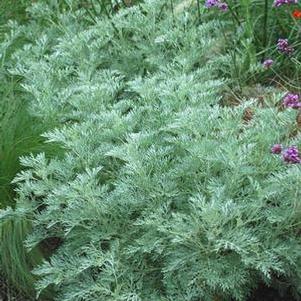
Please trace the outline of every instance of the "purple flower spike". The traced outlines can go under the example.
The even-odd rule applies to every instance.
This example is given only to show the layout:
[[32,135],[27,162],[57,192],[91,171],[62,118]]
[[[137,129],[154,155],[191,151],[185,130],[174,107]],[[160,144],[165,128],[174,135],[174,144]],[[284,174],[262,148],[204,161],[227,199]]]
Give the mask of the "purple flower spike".
[[271,148],[271,152],[274,154],[280,154],[282,151],[282,145],[280,144],[276,144],[272,146],[274,147]]
[[299,156],[299,152],[297,147],[295,146],[291,146],[284,150],[282,155],[284,162],[290,163],[292,164],[301,163],[301,160]]
[[266,59],[262,64],[264,68],[268,69],[269,68],[273,65],[274,61],[271,59]]
[[283,101],[283,105],[288,108],[291,108],[296,109],[301,108],[300,96],[301,95],[292,93],[288,93],[284,96]]
[[298,0],[274,0],[273,6],[275,7],[279,7],[285,4],[297,4],[298,2]]
[[278,39],[277,44],[278,51],[282,52],[283,53],[288,55],[292,54],[293,50],[294,51],[293,47],[289,45],[288,40],[289,39]]

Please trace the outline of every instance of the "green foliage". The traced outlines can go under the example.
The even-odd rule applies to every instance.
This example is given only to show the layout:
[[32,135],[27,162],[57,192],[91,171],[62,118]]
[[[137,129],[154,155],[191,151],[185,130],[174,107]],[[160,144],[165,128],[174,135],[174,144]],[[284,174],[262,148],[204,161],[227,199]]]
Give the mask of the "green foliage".
[[[21,22],[26,20],[25,8],[27,1],[1,1],[0,6],[0,38],[1,42],[0,51],[0,127],[0,208],[5,208],[9,206],[14,207],[15,185],[11,183],[15,176],[21,169],[19,158],[21,156],[44,151],[50,156],[58,153],[58,146],[48,145],[45,144],[45,139],[40,135],[46,130],[51,128],[50,124],[42,123],[36,118],[31,116],[28,112],[28,95],[20,85],[21,77],[11,75],[8,70],[15,64],[11,57],[11,53],[25,43],[17,24],[7,19],[16,18]],[[31,231],[31,223],[26,218],[16,217],[12,216],[9,220],[1,220],[0,227],[0,272],[8,283],[19,293],[33,297],[35,293],[34,289],[35,277],[31,274],[31,270],[38,264],[42,262],[43,257],[40,251],[36,249],[28,253],[23,244],[25,238]]]
[[8,278],[8,282],[20,293],[22,293],[28,297],[34,297],[35,293],[34,286],[35,282],[35,278],[30,272],[31,270],[42,262],[42,256],[38,249],[32,250],[29,254],[25,248],[24,249],[23,243],[26,237],[31,231],[31,223],[19,217],[6,220],[1,222],[0,232],[1,242],[0,246],[1,260],[1,273]]
[[0,33],[5,32],[5,30],[3,27],[8,20],[16,20],[22,21],[26,20],[26,16],[25,11],[26,7],[30,4],[30,0],[2,0],[0,3],[0,26],[1,30]]
[[[43,151],[51,152],[55,148],[45,145],[44,140],[40,135],[47,127],[40,124],[37,118],[32,118],[27,111],[27,100],[14,77],[6,76],[2,73],[1,92],[1,114],[0,131],[1,135],[0,152],[0,207],[15,206],[14,196],[15,197],[14,186],[11,182],[15,176],[21,169],[19,158],[20,156],[32,153],[37,153]],[[42,261],[42,255],[37,249],[30,253],[24,248],[23,242],[25,238],[31,231],[30,222],[18,217],[0,223],[0,269],[2,274],[4,274],[10,284],[17,290],[28,296],[34,296],[34,286],[35,278],[31,273],[32,268]]]
[[[253,98],[235,107],[222,106],[218,93],[226,82],[215,79],[221,59],[217,56],[221,38],[216,28],[221,25],[216,20],[195,25],[196,15],[188,11],[175,15],[170,14],[169,1],[148,0],[139,5],[120,10],[109,18],[95,16],[95,22],[91,24],[84,8],[70,8],[59,14],[55,13],[50,4],[35,3],[29,11],[33,21],[20,29],[28,43],[12,56],[17,62],[11,73],[24,78],[23,86],[31,96],[30,110],[34,115],[59,126],[43,135],[50,142],[59,144],[66,150],[62,158],[48,158],[44,153],[21,158],[24,169],[16,178],[18,196],[15,214],[33,222],[34,232],[26,240],[26,248],[33,249],[48,241],[58,241],[56,252],[33,272],[40,277],[37,287],[38,293],[52,286],[56,292],[56,300],[65,301],[99,300],[130,301],[149,301],[246,300],[251,291],[262,281],[269,285],[281,279],[284,284],[289,283],[296,296],[301,293],[300,215],[300,166],[283,165],[280,160],[269,153],[270,145],[276,142],[287,144],[299,144],[300,134],[292,138],[294,112],[289,110],[279,111],[275,107],[280,95],[274,93],[261,109]],[[251,119],[243,120],[244,112],[251,109],[253,113]],[[3,213],[4,221],[9,211]]]
[[19,157],[30,153],[37,153],[43,151],[54,151],[54,147],[47,146],[43,143],[44,139],[39,135],[48,128],[45,124],[40,124],[38,119],[30,116],[27,110],[27,104],[28,100],[25,96],[19,84],[18,79],[9,75],[2,73],[0,91],[1,103],[0,116],[1,114],[0,131],[1,138],[0,149],[0,206],[3,208],[7,206],[11,206],[14,202],[14,187],[10,184],[16,174],[21,169],[19,161]]
[[[21,169],[19,161],[19,156],[31,153],[37,153],[41,151],[47,151],[48,155],[54,148],[44,144],[40,134],[45,127],[39,124],[38,120],[29,116],[26,105],[21,103],[26,101],[21,93],[18,97],[14,86],[9,94],[4,96],[1,101],[3,113],[0,124],[1,126],[0,130],[2,139],[1,143],[0,182],[0,204],[2,208],[9,206],[15,206],[14,196],[15,198],[14,186],[11,182],[15,176]],[[43,256],[37,249],[28,254],[23,244],[25,238],[31,231],[30,221],[18,217],[13,218],[8,221],[2,221],[0,227],[0,270],[14,287],[14,288],[28,296],[34,296],[34,286],[35,278],[31,273],[32,268],[42,261]],[[7,93],[9,89],[7,84],[4,91]]]

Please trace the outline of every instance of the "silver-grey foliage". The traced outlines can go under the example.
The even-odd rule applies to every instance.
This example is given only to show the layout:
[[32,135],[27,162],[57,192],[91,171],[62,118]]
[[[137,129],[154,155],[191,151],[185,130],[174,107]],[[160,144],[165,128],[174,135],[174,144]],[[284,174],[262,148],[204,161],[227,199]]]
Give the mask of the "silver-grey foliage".
[[[293,118],[292,111],[278,112],[274,107],[258,108],[254,99],[235,107],[221,106],[218,92],[225,82],[215,79],[220,39],[216,22],[212,21],[195,26],[195,16],[188,11],[176,16],[175,23],[163,0],[148,0],[142,4],[121,10],[110,19],[100,16],[95,24],[86,25],[84,11],[78,10],[55,13],[48,5],[36,4],[30,10],[36,19],[22,30],[29,40],[28,45],[15,54],[17,64],[11,72],[24,76],[24,87],[32,94],[31,112],[44,119],[58,122],[57,128],[45,135],[49,141],[58,143],[66,150],[63,158],[47,160],[43,154],[33,157],[22,158],[22,164],[29,168],[16,177],[18,184],[18,210],[32,219],[35,231],[25,242],[29,248],[48,238],[59,237],[63,242],[51,258],[33,271],[42,277],[37,286],[38,292],[53,284],[59,301],[180,301],[245,300],[252,289],[262,280],[269,284],[278,279],[289,280],[296,291],[300,292],[301,262],[299,225],[301,216],[300,191],[300,167],[286,165],[269,153],[269,146],[277,141],[294,143],[300,139],[299,135],[292,140],[287,133]],[[242,120],[243,112],[248,107],[254,111],[254,116],[247,123]]]

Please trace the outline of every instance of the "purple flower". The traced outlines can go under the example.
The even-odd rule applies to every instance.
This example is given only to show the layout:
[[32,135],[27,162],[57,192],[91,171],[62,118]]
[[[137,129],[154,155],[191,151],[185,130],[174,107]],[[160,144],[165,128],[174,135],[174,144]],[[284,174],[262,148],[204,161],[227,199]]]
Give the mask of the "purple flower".
[[282,150],[282,145],[280,144],[276,144],[272,146],[271,151],[273,154],[280,154]]
[[275,7],[279,7],[285,4],[297,4],[298,2],[298,0],[274,0],[273,6]]
[[216,7],[223,11],[227,11],[228,10],[228,6],[227,3],[223,2],[220,1],[222,0],[206,0],[205,3],[205,7],[209,8],[214,7]]
[[279,51],[288,55],[289,55],[294,51],[293,47],[290,46],[288,42],[288,39],[278,39],[277,43],[277,47]]
[[277,44],[278,49],[281,51],[285,51],[285,49],[289,46],[288,41],[288,39],[280,39],[282,38],[278,39]]
[[219,9],[225,12],[226,11],[228,10],[228,4],[224,2],[222,4],[221,2],[218,6]]
[[288,93],[284,96],[283,101],[283,105],[288,108],[292,108],[294,109],[301,108],[300,96],[301,95],[292,93]]
[[299,152],[297,147],[295,146],[291,146],[289,147],[283,151],[282,156],[282,157],[285,162],[294,164],[297,163],[301,163],[301,160],[299,156]]
[[213,7],[217,6],[220,2],[220,0],[206,0],[205,5],[207,8]]
[[264,68],[268,68],[271,67],[274,62],[272,59],[266,59],[262,64]]

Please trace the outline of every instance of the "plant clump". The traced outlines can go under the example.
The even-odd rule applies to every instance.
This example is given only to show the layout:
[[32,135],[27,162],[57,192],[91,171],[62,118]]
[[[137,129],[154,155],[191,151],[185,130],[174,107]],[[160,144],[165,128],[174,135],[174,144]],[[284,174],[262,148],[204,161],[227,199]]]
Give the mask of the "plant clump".
[[[55,143],[63,149],[63,155],[49,158],[43,153],[20,157],[23,169],[15,178],[17,198],[16,208],[1,211],[2,222],[12,216],[32,221],[33,231],[24,241],[28,251],[48,244],[52,251],[42,264],[34,267],[33,272],[38,279],[36,287],[38,297],[49,288],[53,289],[53,299],[63,301],[212,301],[247,300],[254,291],[263,284],[280,291],[286,289],[297,298],[301,295],[301,238],[300,234],[301,192],[298,188],[301,179],[298,148],[300,133],[290,137],[295,106],[300,99],[293,94],[285,95],[287,109],[279,110],[277,105],[283,94],[277,91],[259,108],[257,99],[242,99],[231,105],[221,105],[221,92],[229,79],[220,76],[220,64],[230,59],[219,47],[224,33],[220,29],[224,24],[219,20],[196,20],[196,13],[188,10],[177,15],[170,13],[170,1],[150,0],[120,8],[113,14],[107,13],[107,7],[94,6],[95,14],[70,0],[62,10],[59,0],[49,3],[35,2],[28,11],[32,20],[20,29],[27,43],[12,55],[16,63],[10,69],[11,74],[22,77],[22,85],[30,96],[30,111],[33,116],[56,126],[42,135],[50,143]],[[220,1],[214,1],[207,7],[219,7]],[[291,46],[282,44],[281,48],[286,54]],[[205,6],[200,8],[200,14],[208,11]],[[282,155],[281,161],[272,154]]]

